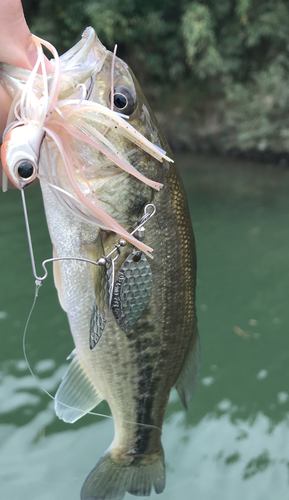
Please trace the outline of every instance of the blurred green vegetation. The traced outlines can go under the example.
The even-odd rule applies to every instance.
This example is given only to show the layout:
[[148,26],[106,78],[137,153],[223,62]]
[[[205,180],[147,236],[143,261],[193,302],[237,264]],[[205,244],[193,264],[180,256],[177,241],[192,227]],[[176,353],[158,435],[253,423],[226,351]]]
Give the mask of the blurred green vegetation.
[[[218,136],[222,149],[238,148],[242,150],[253,148],[265,150],[289,151],[289,92],[287,83],[289,71],[289,2],[285,0],[205,0],[201,2],[183,0],[91,0],[22,0],[27,21],[32,32],[51,41],[62,54],[79,39],[84,28],[89,25],[94,27],[102,43],[111,50],[118,43],[118,54],[132,67],[154,108],[162,112],[185,117],[194,129],[207,127],[209,133]],[[210,133],[208,124],[211,115],[216,125]],[[206,116],[207,124],[203,124]]]

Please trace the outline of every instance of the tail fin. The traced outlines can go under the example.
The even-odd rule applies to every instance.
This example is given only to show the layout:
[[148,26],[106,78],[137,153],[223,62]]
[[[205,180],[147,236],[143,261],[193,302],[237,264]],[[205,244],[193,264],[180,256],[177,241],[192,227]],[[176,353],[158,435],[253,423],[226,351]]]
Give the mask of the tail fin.
[[99,461],[84,482],[81,492],[81,500],[122,500],[126,492],[138,496],[149,496],[153,485],[156,493],[162,493],[165,486],[165,473],[164,454],[161,446],[160,453],[139,459],[128,460],[125,465],[121,462],[113,460],[111,451],[108,451]]

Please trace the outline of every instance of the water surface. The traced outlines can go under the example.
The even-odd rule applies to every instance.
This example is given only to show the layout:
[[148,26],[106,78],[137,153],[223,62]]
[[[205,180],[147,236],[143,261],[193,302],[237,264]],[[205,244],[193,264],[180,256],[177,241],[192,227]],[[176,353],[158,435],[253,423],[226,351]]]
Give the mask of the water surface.
[[[284,168],[252,164],[217,158],[187,155],[177,158],[186,187],[197,242],[198,268],[197,303],[202,350],[201,374],[197,390],[186,414],[183,409],[176,392],[172,392],[163,430],[163,443],[166,457],[167,487],[162,495],[151,494],[152,500],[212,500],[217,497],[223,500],[286,500],[289,492],[289,391],[288,387],[289,363],[288,335],[289,315],[289,172]],[[34,287],[19,192],[0,193],[1,265],[0,314],[0,470],[1,500],[79,500],[79,492],[85,477],[111,442],[113,435],[113,422],[109,419],[89,415],[72,425],[59,421],[54,413],[53,403],[31,377],[23,357],[22,346],[23,329],[34,297]],[[74,347],[65,314],[59,306],[50,267],[49,276],[42,286],[28,329],[26,346],[29,362],[44,389],[54,394],[67,364],[66,357]],[[38,272],[41,273],[41,260],[51,257],[51,245],[47,232],[40,191],[36,186],[26,192]],[[96,409],[102,413],[110,413],[105,402]]]

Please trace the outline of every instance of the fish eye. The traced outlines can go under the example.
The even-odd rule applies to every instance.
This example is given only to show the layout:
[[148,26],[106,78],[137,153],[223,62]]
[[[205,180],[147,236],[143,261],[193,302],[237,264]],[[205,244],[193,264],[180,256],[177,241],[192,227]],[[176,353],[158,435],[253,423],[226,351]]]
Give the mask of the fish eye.
[[31,162],[27,161],[21,161],[16,167],[17,176],[21,179],[25,181],[29,180],[33,177],[35,177],[36,171],[36,167]]
[[[113,99],[115,111],[118,111],[125,114],[130,115],[133,113],[135,106],[135,102],[132,94],[128,88],[123,86],[118,86],[114,88],[114,92]],[[111,101],[111,94],[110,92],[109,97],[110,103]]]

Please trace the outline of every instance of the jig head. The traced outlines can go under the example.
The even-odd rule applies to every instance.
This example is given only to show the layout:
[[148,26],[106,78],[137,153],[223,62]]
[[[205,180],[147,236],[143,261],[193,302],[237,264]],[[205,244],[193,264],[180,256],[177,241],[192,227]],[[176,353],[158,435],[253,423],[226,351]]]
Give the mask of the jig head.
[[38,164],[41,145],[45,135],[45,131],[35,125],[30,123],[31,124],[22,124],[10,130],[6,136],[6,140],[1,147],[1,159],[3,168],[6,174],[15,187],[21,190],[28,186],[36,179],[38,172]]

